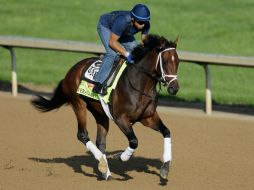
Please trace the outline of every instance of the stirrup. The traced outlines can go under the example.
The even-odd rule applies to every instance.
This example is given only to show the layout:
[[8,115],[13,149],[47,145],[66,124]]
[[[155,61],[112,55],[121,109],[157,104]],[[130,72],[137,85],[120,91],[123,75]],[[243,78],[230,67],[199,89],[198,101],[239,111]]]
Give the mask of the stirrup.
[[92,90],[93,92],[99,94],[103,96],[107,94],[107,90],[105,86],[103,84],[97,83],[96,83]]

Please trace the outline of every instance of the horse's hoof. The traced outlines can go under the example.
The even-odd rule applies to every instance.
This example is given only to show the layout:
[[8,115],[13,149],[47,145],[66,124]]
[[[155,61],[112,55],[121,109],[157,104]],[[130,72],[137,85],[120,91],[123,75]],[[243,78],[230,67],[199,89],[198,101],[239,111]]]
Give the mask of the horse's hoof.
[[107,177],[106,180],[108,181],[113,179],[113,177],[111,175]]
[[102,174],[106,174],[108,169],[108,166],[106,161],[103,157],[103,155],[99,161],[98,168],[98,169]]
[[168,178],[168,173],[170,172],[163,169],[162,170],[161,168],[160,173],[161,178],[166,179]]
[[107,174],[108,173],[102,173],[101,175],[103,176],[101,177],[107,181],[111,180],[112,179],[114,178],[112,176]]
[[169,170],[169,163],[170,165],[169,161],[164,163],[163,164],[160,170],[160,174],[161,178],[166,179],[168,178]]

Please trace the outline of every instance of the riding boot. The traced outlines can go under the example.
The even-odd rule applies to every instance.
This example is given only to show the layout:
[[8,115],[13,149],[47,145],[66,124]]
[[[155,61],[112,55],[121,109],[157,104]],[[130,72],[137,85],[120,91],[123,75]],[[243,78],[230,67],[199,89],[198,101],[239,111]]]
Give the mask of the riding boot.
[[107,90],[105,86],[104,85],[100,83],[96,83],[92,90],[93,92],[104,96],[105,95],[107,94]]

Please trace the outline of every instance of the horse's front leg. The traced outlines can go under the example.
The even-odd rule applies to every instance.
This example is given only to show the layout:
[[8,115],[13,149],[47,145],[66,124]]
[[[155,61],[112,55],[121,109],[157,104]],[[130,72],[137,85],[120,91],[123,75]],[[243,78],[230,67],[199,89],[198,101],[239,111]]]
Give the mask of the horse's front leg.
[[141,120],[141,122],[142,124],[155,130],[160,132],[163,135],[164,139],[164,147],[163,160],[163,164],[160,171],[160,175],[163,179],[167,179],[169,171],[169,166],[172,159],[172,149],[171,140],[170,131],[163,123],[157,113],[156,111],[155,114],[151,117],[145,118]]
[[127,118],[122,117],[122,118],[116,121],[115,121],[118,126],[125,135],[127,138],[129,142],[129,146],[124,150],[126,151],[120,152],[122,153],[116,155],[116,157],[120,157],[121,160],[125,162],[126,161],[128,161],[133,154],[135,150],[138,146],[138,140],[133,130],[132,125]]

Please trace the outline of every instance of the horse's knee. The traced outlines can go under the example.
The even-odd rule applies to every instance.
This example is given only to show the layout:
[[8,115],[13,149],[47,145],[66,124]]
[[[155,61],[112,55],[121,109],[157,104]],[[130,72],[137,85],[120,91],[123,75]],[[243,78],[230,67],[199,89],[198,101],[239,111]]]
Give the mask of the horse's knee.
[[138,147],[138,139],[137,138],[133,138],[129,140],[129,144],[130,148],[135,149]]
[[78,140],[82,142],[85,146],[87,142],[91,140],[89,139],[88,134],[85,134],[84,132],[78,131],[77,136]]

